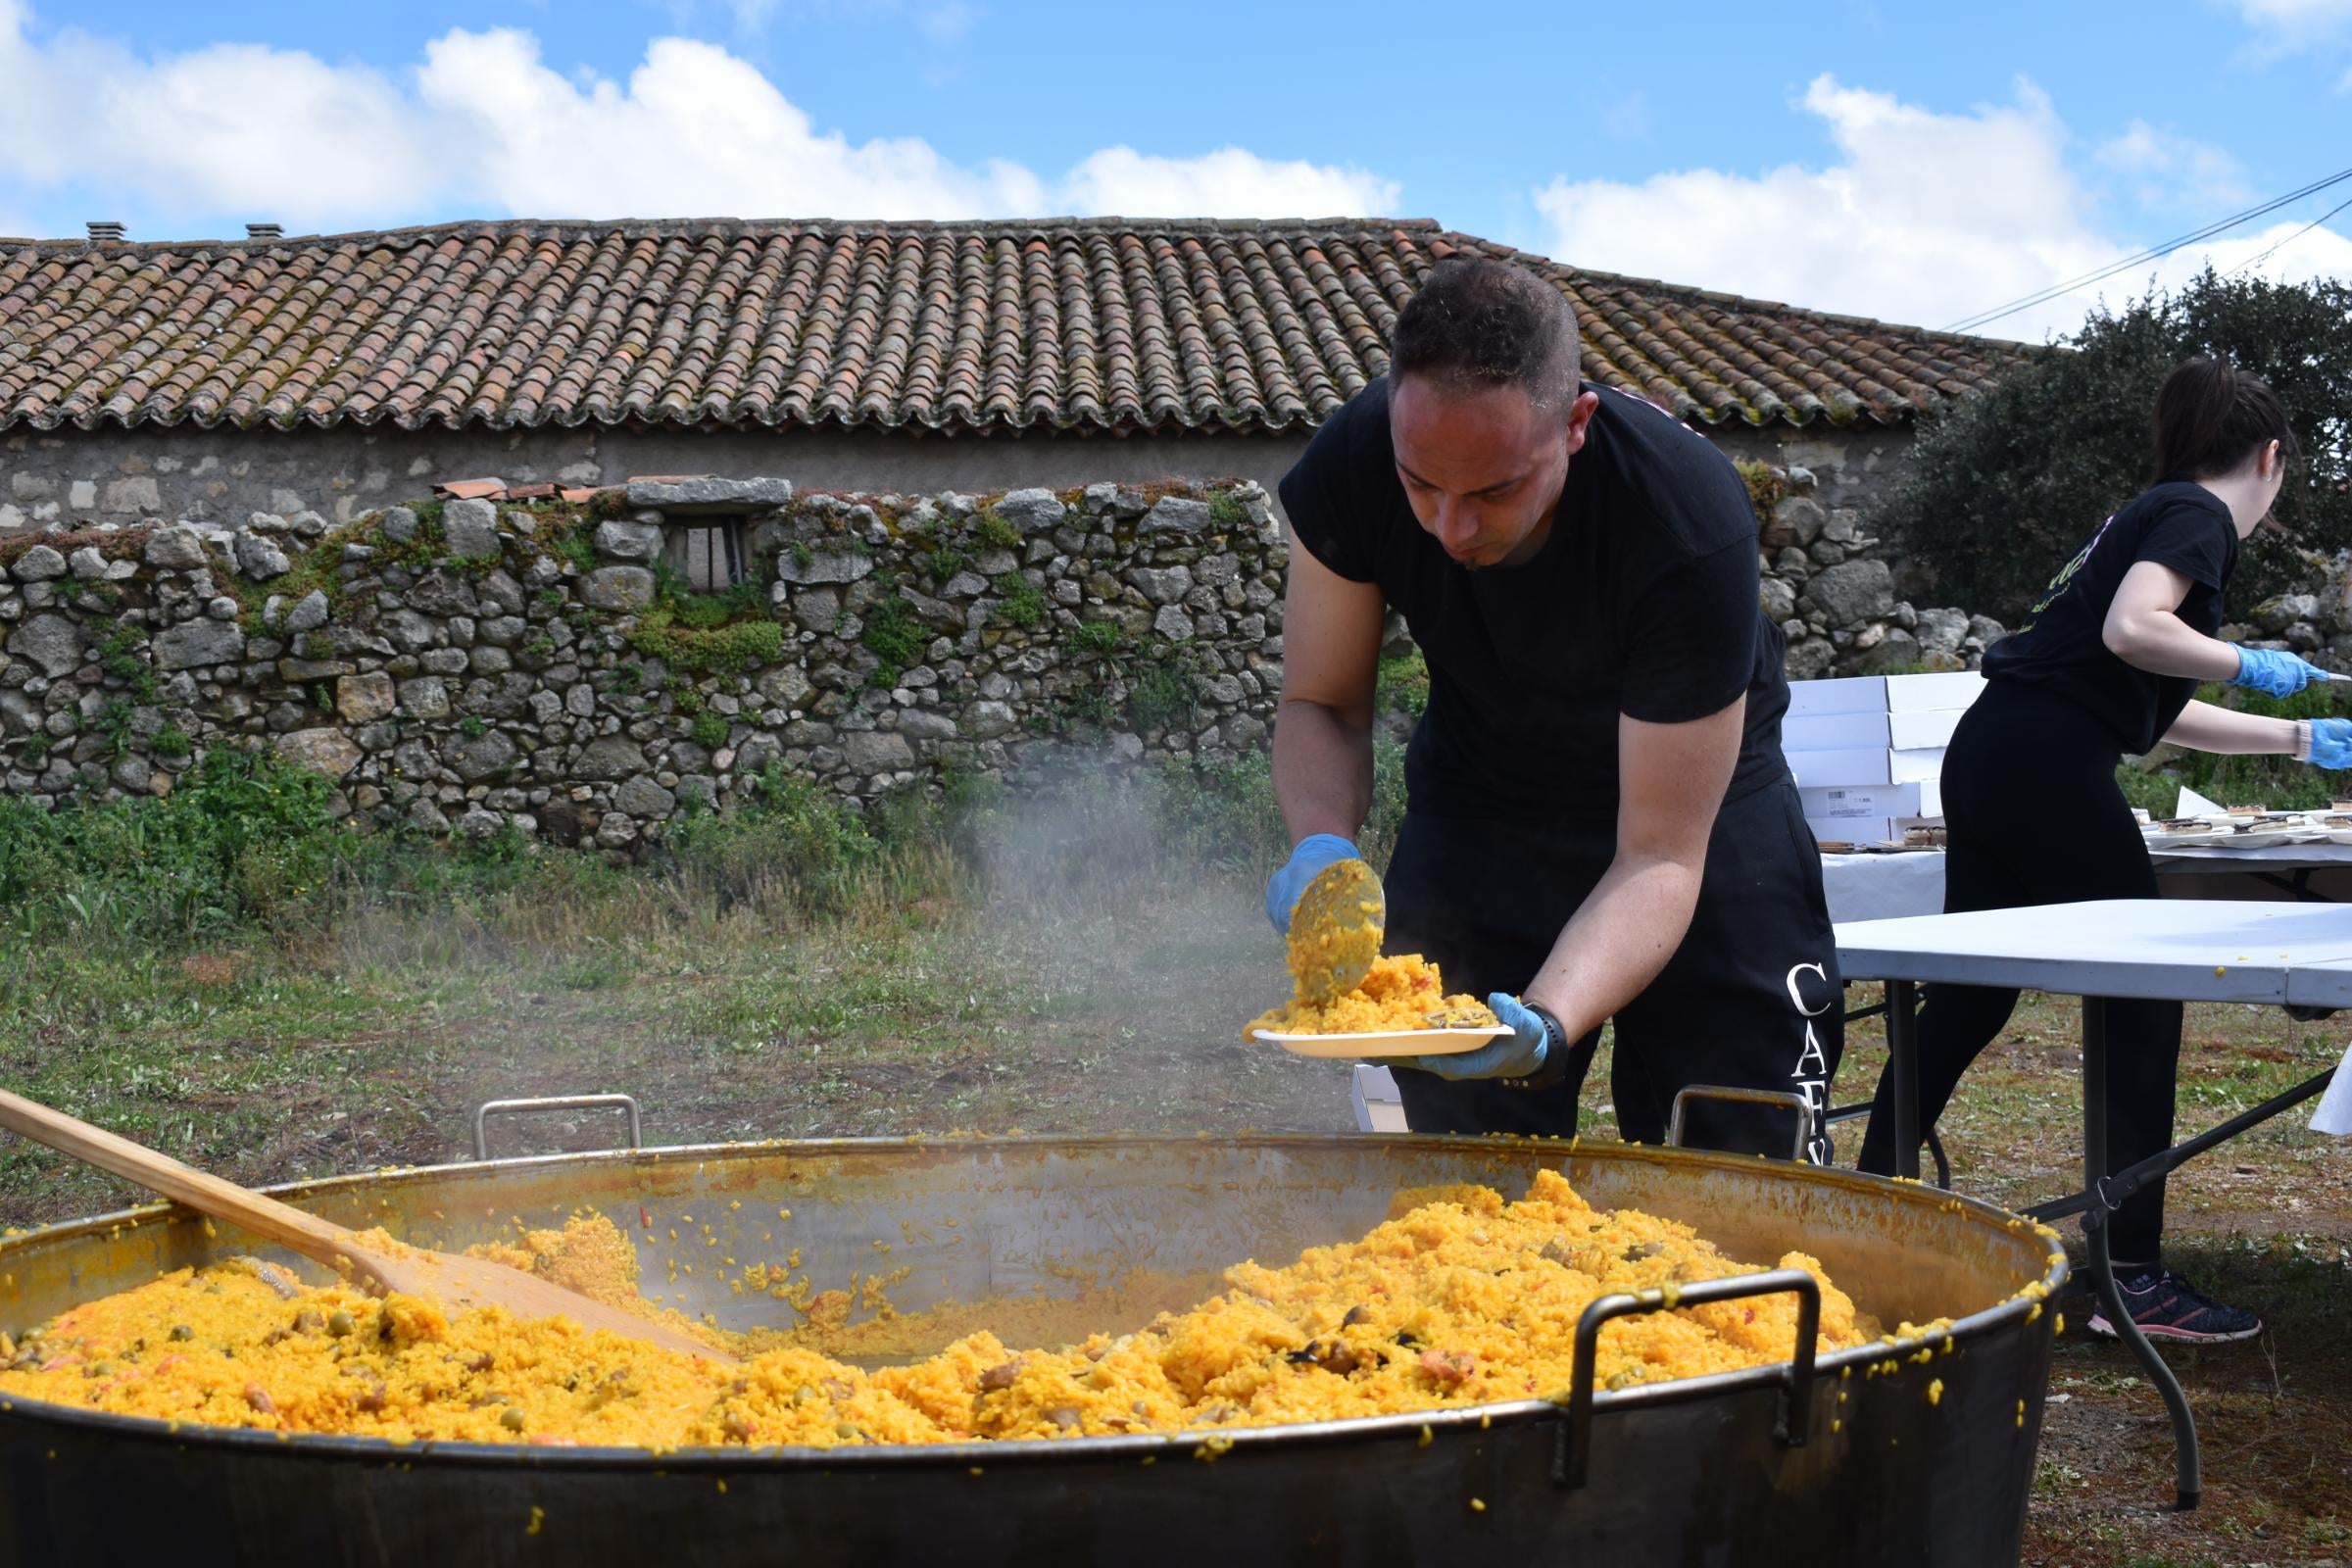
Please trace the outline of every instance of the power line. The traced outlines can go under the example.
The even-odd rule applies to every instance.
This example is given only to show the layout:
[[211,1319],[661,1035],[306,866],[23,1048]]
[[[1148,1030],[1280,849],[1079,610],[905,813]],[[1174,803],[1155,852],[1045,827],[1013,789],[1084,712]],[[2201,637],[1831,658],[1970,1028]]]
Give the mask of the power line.
[[2352,200],[2348,200],[2254,256],[2226,272],[2223,276],[2231,276],[2261,264],[2335,216],[2352,208]]
[[2053,284],[2023,297],[1964,318],[1943,329],[1949,331],[1971,331],[2054,299],[2220,233],[2352,178],[2352,169],[2346,169],[2300,188],[2154,246],[2142,250],[2090,272]]
[[2093,271],[2048,286],[2034,293],[1964,319],[1946,330],[1962,331],[1981,326],[2063,295],[2219,233],[2351,178],[2352,169],[2347,169],[2288,193],[2127,257]]

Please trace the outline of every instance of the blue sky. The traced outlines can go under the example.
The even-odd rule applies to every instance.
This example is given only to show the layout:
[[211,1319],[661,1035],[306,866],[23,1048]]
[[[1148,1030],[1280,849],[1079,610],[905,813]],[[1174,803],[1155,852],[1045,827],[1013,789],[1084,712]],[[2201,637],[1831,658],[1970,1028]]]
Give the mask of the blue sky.
[[[1161,216],[1417,215],[1589,266],[1939,326],[2352,165],[2352,0],[2157,0],[2133,6],[1827,0],[1801,8],[1480,5],[1438,23],[1428,5],[1076,5],[951,0],[700,0],[320,6],[251,0],[237,8],[0,0],[0,232],[74,234],[88,218],[122,219],[138,239],[240,233],[246,220],[276,219],[296,233],[496,216],[986,217],[1081,211]],[[2352,272],[2352,212],[2291,238],[2352,190],[2352,182],[2104,286],[2111,297],[2212,260],[2286,276]],[[1992,330],[2035,338],[2078,321],[2094,290],[2006,319]]]

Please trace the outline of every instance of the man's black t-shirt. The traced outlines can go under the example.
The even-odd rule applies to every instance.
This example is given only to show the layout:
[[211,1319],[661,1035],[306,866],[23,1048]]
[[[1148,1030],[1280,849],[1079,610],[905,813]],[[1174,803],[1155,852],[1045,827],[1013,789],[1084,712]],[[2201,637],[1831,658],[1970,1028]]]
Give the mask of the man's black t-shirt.
[[2105,646],[2102,633],[2112,602],[2128,570],[2139,561],[2154,561],[2189,578],[2192,586],[2176,612],[2184,623],[2211,637],[2223,619],[2222,595],[2238,555],[2239,541],[2228,506],[2201,485],[2178,480],[2151,487],[2108,518],[2088,543],[2053,579],[2019,629],[1987,651],[1982,667],[1986,678],[2029,682],[2067,695],[2106,724],[2121,751],[2143,755],[2170,729],[2197,689],[2194,678],[2156,675],[2128,664]]
[[1443,815],[1523,819],[1572,811],[1613,814],[1618,801],[1618,718],[1672,724],[1708,716],[1746,695],[1745,735],[1728,800],[1787,777],[1778,729],[1788,703],[1782,637],[1761,612],[1755,516],[1738,471],[1710,443],[1653,405],[1602,387],[1584,448],[1572,459],[1551,532],[1534,559],[1516,566],[1471,570],[1455,563],[1418,523],[1396,468],[1386,378],[1368,385],[1323,426],[1279,488],[1297,541],[1340,577],[1377,584],[1407,623],[1430,668],[1430,701],[1406,755],[1410,808]]

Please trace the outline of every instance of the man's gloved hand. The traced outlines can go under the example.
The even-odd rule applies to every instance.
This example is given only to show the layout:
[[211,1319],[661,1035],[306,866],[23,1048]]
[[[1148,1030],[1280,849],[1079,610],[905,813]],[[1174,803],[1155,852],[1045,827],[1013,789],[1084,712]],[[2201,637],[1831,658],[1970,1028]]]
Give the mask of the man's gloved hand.
[[1413,1056],[1399,1063],[1448,1080],[1496,1079],[1529,1080],[1528,1087],[1540,1087],[1564,1077],[1568,1045],[1556,1020],[1539,1008],[1508,993],[1494,992],[1487,1000],[1497,1020],[1513,1032],[1468,1053]]
[[2296,655],[2282,651],[2237,646],[2240,662],[2238,672],[2227,683],[2252,689],[2270,697],[2278,698],[2292,695],[2314,681],[2327,682],[2327,671]]
[[2309,760],[2316,765],[2331,769],[2352,768],[2352,719],[2328,717],[2311,720],[2311,751]]
[[1266,891],[1265,907],[1269,919],[1277,933],[1287,936],[1297,904],[1310,882],[1322,870],[1339,860],[1363,858],[1355,844],[1336,834],[1314,834],[1300,840],[1289,859],[1270,879]]

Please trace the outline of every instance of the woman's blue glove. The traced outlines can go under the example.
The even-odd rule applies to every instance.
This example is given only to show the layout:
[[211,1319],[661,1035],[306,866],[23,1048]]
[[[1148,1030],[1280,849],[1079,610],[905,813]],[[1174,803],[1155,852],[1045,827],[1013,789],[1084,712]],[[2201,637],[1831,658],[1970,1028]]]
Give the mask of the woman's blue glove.
[[1289,861],[1274,874],[1266,887],[1265,911],[1278,934],[1288,935],[1294,911],[1298,900],[1317,873],[1340,860],[1363,858],[1355,844],[1336,834],[1313,834],[1301,840],[1294,850]]
[[2314,681],[2327,682],[2328,671],[2289,652],[2237,646],[2240,662],[2238,672],[2227,683],[2252,689],[2270,697],[2280,698],[2292,695]]
[[1497,991],[1487,999],[1498,1021],[1513,1032],[1468,1053],[1412,1056],[1400,1063],[1448,1080],[1496,1079],[1541,1079],[1547,1064],[1554,1080],[1563,1073],[1567,1043],[1554,1034],[1544,1017],[1517,997]]
[[2337,769],[2352,767],[2352,719],[2330,717],[2311,720],[2312,738],[2310,762],[2325,768]]

